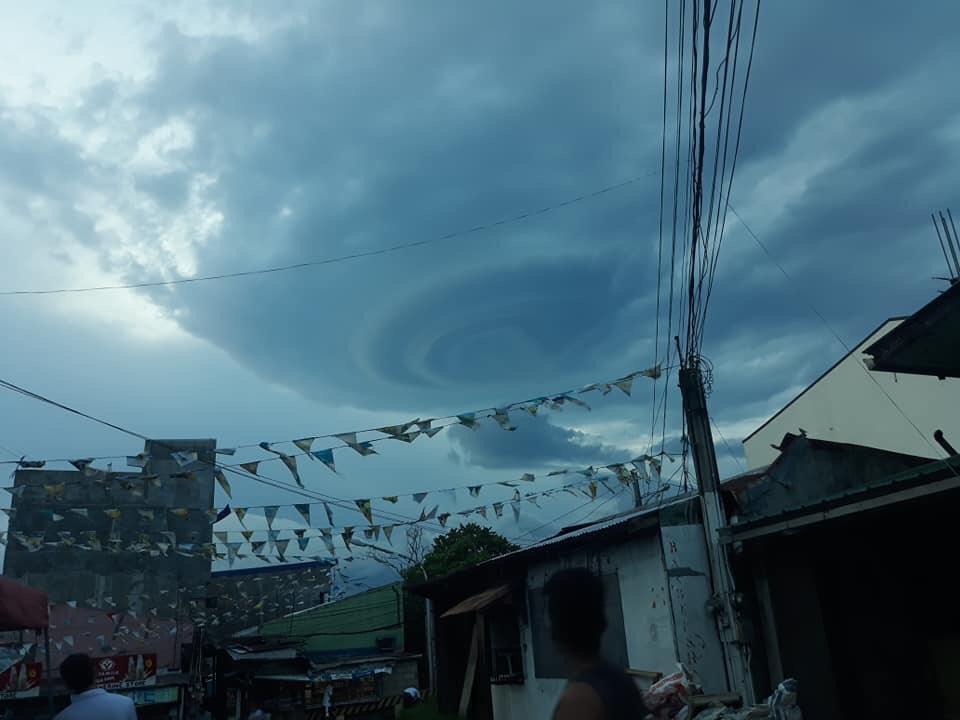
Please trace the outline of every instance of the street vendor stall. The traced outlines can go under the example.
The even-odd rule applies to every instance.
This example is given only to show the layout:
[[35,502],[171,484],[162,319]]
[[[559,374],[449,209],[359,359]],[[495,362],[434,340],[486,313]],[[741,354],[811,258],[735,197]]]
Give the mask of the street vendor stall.
[[[0,577],[0,632],[32,630],[44,635],[46,655],[49,659],[49,633],[48,598],[46,593],[27,586],[4,577]],[[3,655],[5,659],[0,667],[0,699],[14,699],[36,697],[40,695],[41,664],[27,661],[22,651],[23,644],[19,644],[16,652],[8,652]],[[52,712],[53,694],[48,691]]]

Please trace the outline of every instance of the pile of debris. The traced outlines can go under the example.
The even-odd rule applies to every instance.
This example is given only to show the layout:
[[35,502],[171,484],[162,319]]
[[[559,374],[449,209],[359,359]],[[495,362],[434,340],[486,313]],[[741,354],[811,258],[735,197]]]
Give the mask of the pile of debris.
[[687,669],[682,666],[678,671],[659,680],[643,693],[645,705],[650,714],[648,720],[731,720],[802,720],[802,714],[798,704],[797,681],[788,678],[780,683],[777,689],[763,704],[740,708],[730,707],[740,701],[737,695],[705,695]]

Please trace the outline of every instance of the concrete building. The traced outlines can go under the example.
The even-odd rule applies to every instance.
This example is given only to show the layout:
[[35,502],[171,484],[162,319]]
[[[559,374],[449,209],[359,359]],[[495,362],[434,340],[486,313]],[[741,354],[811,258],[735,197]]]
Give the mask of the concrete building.
[[870,448],[788,435],[777,444],[783,449],[771,466],[726,480],[722,488],[734,521],[721,535],[734,549],[737,587],[745,596],[744,605],[758,631],[753,647],[754,679],[760,697],[767,693],[785,676],[797,679],[804,716],[830,720],[854,720],[860,718],[955,717],[960,710],[960,624],[949,588],[949,571],[942,565],[955,543],[953,523],[960,500],[960,458],[935,460]]
[[[203,586],[210,577],[210,558],[201,556],[200,546],[212,543],[213,471],[215,440],[152,440],[145,442],[143,470],[131,473],[105,472],[88,467],[86,471],[17,470],[5,557],[4,574],[48,593],[51,603],[69,603],[107,610],[131,610],[140,615],[154,608],[160,616],[173,617],[183,608],[179,588]],[[183,465],[173,458],[173,452],[196,453],[197,460]],[[170,511],[186,508],[185,517]],[[176,551],[192,546],[186,555]],[[169,535],[172,531],[177,542],[171,544]]]
[[846,355],[743,441],[748,467],[753,468],[769,465],[780,453],[775,447],[786,434],[805,434],[811,438],[876,448],[932,459],[944,458],[948,454],[934,440],[934,433],[940,429],[955,445],[960,444],[960,379],[948,377],[942,380],[934,376],[871,371],[866,366],[873,359],[864,352],[900,326],[904,318],[887,320]]
[[697,496],[687,495],[654,507],[637,509],[590,525],[569,528],[554,537],[462,571],[420,585],[413,590],[433,599],[437,618],[438,698],[442,711],[495,720],[548,720],[567,681],[567,672],[549,636],[543,588],[549,576],[562,567],[586,566],[599,574],[605,586],[608,625],[601,652],[610,661],[630,669],[640,684],[649,684],[660,675],[675,671],[679,661],[696,673],[707,692],[720,693],[727,688],[722,651],[713,615],[707,607],[710,599],[709,570]]
[[241,630],[264,624],[285,615],[320,605],[326,601],[330,586],[330,570],[335,560],[298,563],[289,563],[277,566],[212,571],[207,590],[207,608],[213,619],[207,629],[208,636],[216,640],[228,637]]

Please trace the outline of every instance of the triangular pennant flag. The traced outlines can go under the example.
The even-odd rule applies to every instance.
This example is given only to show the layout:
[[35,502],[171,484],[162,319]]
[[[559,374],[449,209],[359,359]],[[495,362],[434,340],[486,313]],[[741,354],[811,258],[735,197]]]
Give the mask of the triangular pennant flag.
[[404,434],[408,426],[406,425],[395,425],[391,426],[387,426],[376,428],[376,431],[395,438]]
[[332,509],[328,503],[324,502],[323,505],[328,522],[329,527],[334,527],[334,519]]
[[565,395],[561,396],[565,401],[573,404],[583,408],[589,411],[592,409],[589,404],[578,398],[569,395]]
[[232,490],[224,472],[218,468],[215,472],[215,477],[218,483],[225,493],[227,497],[232,499]]
[[502,517],[503,509],[503,502],[497,502],[492,504],[492,507],[497,518]]
[[64,518],[65,517],[56,513],[51,513],[51,519],[55,522],[59,522],[63,520]]
[[383,533],[388,543],[388,544],[392,545],[391,537],[394,529],[394,525],[386,525],[382,527]]
[[436,505],[428,512],[424,512],[422,509],[421,515],[419,519],[422,521],[431,520],[435,518],[439,507],[440,506]]
[[341,537],[348,552],[352,552],[350,545],[353,535],[353,527],[348,526],[344,528],[341,534]]
[[116,519],[120,517],[122,513],[120,509],[114,508],[107,508],[109,509],[104,509],[104,513],[111,519]]
[[267,530],[268,540],[268,546],[272,548],[275,547],[281,531],[279,530]]
[[432,438],[444,429],[445,426],[439,426],[437,427],[430,428],[422,431],[422,434],[426,435],[428,438]]
[[374,538],[374,526],[363,529],[364,538],[369,540]]
[[482,517],[485,519],[487,518],[487,510],[486,506],[480,506],[476,508],[476,512]]
[[93,458],[86,458],[82,459],[70,460],[69,463],[81,472],[85,472],[88,466],[93,462]]
[[383,496],[381,499],[392,504],[396,504],[398,501],[398,496],[394,495],[395,496]]
[[523,406],[523,410],[532,416],[537,416],[540,408],[540,402],[535,402],[530,404]]
[[236,451],[236,448],[216,448],[215,451],[216,454],[231,456],[235,455]]
[[[411,443],[418,437],[422,434],[421,431],[410,431],[391,437],[396,440],[407,443]],[[428,435],[432,437],[432,434],[436,431],[432,431],[427,433]]]
[[476,418],[474,413],[466,413],[456,416],[459,424],[463,425],[471,429],[477,428],[479,423]]
[[332,541],[332,531],[327,528],[321,528],[321,537],[324,544],[327,550],[331,555],[335,555],[335,547]]
[[535,481],[535,477],[536,476],[531,473],[525,473],[521,476],[520,481],[530,482],[534,482]]
[[622,391],[625,395],[630,396],[632,391],[632,387],[634,378],[633,376],[627,376],[623,378],[614,382],[613,385]]
[[372,523],[372,505],[370,499],[358,499],[354,501],[360,511],[368,523]]
[[248,543],[254,533],[254,531],[248,530],[242,530],[241,534]]
[[314,437],[307,437],[304,438],[293,440],[293,444],[304,453],[310,455],[313,442],[317,439]]
[[479,497],[482,486],[477,484],[476,486],[472,486],[468,487],[468,492],[471,497]]
[[277,549],[279,555],[282,559],[285,554],[290,541],[289,539],[285,539],[276,541],[275,546]]
[[265,516],[268,528],[272,528],[272,524],[277,514],[278,510],[278,506],[268,506],[264,508],[264,516]]
[[519,522],[520,512],[520,503],[516,501],[511,502],[511,507],[513,511],[515,522]]
[[181,468],[191,464],[198,460],[198,453],[191,451],[173,451],[171,456]]
[[154,511],[151,509],[138,509],[138,513],[142,518],[150,521],[154,520]]
[[652,367],[641,371],[636,374],[643,376],[653,379],[658,379],[662,375],[661,366],[658,364]]
[[298,486],[304,487],[297,468],[296,458],[274,449],[266,442],[262,442],[258,445],[264,450],[277,455],[281,460],[290,472]]
[[331,448],[311,452],[312,456],[319,460],[329,469],[334,472],[336,472],[334,457],[334,450]]
[[48,484],[43,485],[43,489],[49,498],[55,498],[63,495],[65,488],[65,483],[61,482],[62,483]]
[[421,492],[417,493],[413,493],[412,497],[415,502],[419,504],[422,503],[429,493],[427,492]]
[[267,543],[264,541],[254,541],[250,543],[253,554],[260,555],[263,551],[264,547]]
[[19,485],[21,486],[7,487],[2,488],[15,497],[21,497],[27,488],[27,485]]
[[441,526],[442,527],[446,527],[446,524],[450,516],[450,512],[446,512],[436,516]]
[[260,463],[259,461],[250,462],[242,463],[239,466],[246,472],[253,475],[257,475]]
[[508,412],[504,409],[496,409],[494,413],[493,418],[501,428],[507,431],[516,431],[516,426],[511,425]]
[[241,524],[241,525],[245,527],[244,518],[247,512],[247,508],[234,508],[233,513]]
[[300,551],[302,552],[306,551],[308,545],[311,539],[302,537],[297,537],[297,543]]
[[186,518],[189,514],[189,508],[174,508],[170,510],[171,513],[180,518]]
[[308,526],[310,523],[310,504],[295,504],[294,508],[300,515]]
[[228,536],[227,532],[223,531],[214,531],[213,533],[214,537],[218,539],[221,543],[226,544],[228,541]]

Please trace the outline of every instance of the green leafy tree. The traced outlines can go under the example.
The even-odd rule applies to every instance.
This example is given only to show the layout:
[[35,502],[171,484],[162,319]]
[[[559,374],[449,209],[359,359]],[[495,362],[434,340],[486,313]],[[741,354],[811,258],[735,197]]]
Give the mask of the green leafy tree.
[[497,532],[475,523],[469,523],[453,529],[445,534],[436,538],[428,552],[423,557],[422,562],[405,568],[402,574],[407,583],[414,583],[422,581],[424,577],[433,578],[451,573],[519,548]]

